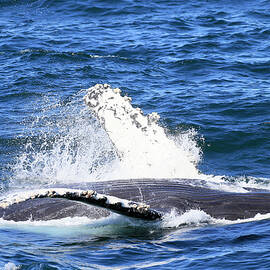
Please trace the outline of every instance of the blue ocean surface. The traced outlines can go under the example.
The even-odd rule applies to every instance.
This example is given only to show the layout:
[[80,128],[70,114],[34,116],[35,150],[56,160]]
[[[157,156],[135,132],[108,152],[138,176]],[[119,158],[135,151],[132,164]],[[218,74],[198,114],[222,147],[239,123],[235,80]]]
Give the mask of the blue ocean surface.
[[[175,138],[186,154],[183,158],[191,162],[198,173],[222,188],[232,191],[247,187],[270,189],[270,55],[270,8],[269,1],[192,0],[188,1],[84,0],[0,0],[0,186],[1,198],[14,190],[26,190],[35,187],[41,188],[53,184],[79,183],[101,177],[114,158],[114,150],[105,144],[103,132],[95,132],[93,118],[83,101],[88,88],[98,83],[106,83],[121,89],[122,93],[132,97],[132,106],[141,108],[145,114],[156,112],[160,115],[160,124],[169,136]],[[205,218],[202,212],[182,222],[163,227],[114,215],[101,221],[91,221],[86,218],[68,218],[63,220],[15,222],[0,219],[0,269],[242,269],[270,269],[270,218],[259,217],[243,222],[213,221]],[[128,176],[119,173],[119,178]]]

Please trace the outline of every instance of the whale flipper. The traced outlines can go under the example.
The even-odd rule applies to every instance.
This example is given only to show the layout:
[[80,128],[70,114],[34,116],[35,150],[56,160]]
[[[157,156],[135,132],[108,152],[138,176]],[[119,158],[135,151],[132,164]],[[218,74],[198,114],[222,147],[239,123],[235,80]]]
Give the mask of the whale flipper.
[[139,218],[145,220],[156,220],[162,218],[162,214],[155,210],[150,208],[150,206],[144,203],[140,203],[108,195],[98,193],[93,190],[79,190],[71,189],[53,188],[55,189],[42,190],[38,190],[29,192],[25,192],[21,194],[16,194],[6,198],[0,202],[0,207],[3,212],[2,216],[5,216],[5,210],[13,206],[21,203],[39,199],[63,199],[78,202],[89,205],[104,208],[110,211],[126,216],[135,218]]

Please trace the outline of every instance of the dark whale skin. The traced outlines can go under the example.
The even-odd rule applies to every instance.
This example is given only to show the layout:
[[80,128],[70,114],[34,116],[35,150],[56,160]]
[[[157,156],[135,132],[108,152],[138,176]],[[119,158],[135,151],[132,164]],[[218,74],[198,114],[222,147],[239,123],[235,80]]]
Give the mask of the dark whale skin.
[[[214,218],[232,220],[252,218],[257,214],[265,214],[270,213],[270,192],[263,190],[253,190],[242,193],[227,192],[208,188],[203,181],[199,180],[185,179],[130,179],[128,180],[121,180],[105,181],[85,183],[80,185],[69,185],[70,188],[92,189],[100,193],[138,202],[143,202],[149,205],[153,209],[163,214],[169,213],[173,209],[180,214],[192,209],[197,209],[202,210]],[[29,220],[48,220],[79,216],[86,216],[90,218],[98,218],[108,216],[110,212],[105,209],[91,206],[73,201],[61,199],[43,198],[28,201],[12,205],[5,209],[0,208],[0,217],[6,220],[22,221]]]

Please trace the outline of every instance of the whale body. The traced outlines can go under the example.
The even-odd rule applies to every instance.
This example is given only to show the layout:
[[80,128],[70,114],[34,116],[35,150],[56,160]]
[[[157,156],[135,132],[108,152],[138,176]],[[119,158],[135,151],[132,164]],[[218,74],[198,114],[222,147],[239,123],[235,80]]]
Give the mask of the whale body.
[[[93,182],[84,185],[83,189],[90,189],[96,192],[104,194],[102,203],[97,205],[95,202],[87,202],[81,193],[76,197],[61,195],[57,197],[42,196],[15,203],[11,203],[8,207],[0,208],[0,217],[6,220],[22,221],[29,220],[46,220],[57,219],[66,217],[85,216],[95,219],[108,216],[111,211],[127,216],[153,220],[162,218],[165,214],[169,213],[173,210],[180,214],[193,209],[201,210],[208,214],[212,217],[220,219],[232,220],[252,218],[257,214],[265,214],[270,213],[270,192],[263,190],[248,190],[244,193],[228,192],[218,190],[210,189],[201,180],[181,179],[132,179],[128,180],[120,180]],[[121,205],[122,200],[127,200],[131,205],[138,204],[147,205],[148,209],[139,216],[133,211],[129,212],[129,205],[124,209]],[[104,203],[107,195],[119,201],[112,203],[118,207],[111,207],[111,203]],[[154,216],[151,218],[146,218],[150,211]],[[72,185],[65,194],[71,194]]]
[[[126,216],[149,220],[156,220],[161,219],[172,210],[180,215],[190,210],[201,210],[214,218],[232,220],[252,218],[256,215],[270,213],[270,191],[255,189],[250,189],[243,193],[231,192],[209,188],[207,181],[192,179],[200,176],[196,166],[199,157],[190,158],[190,153],[178,145],[158,122],[160,116],[154,112],[145,116],[141,109],[132,106],[130,97],[121,95],[121,90],[117,88],[113,89],[107,84],[97,84],[89,89],[83,100],[100,126],[106,132],[117,157],[117,175],[131,177],[140,179],[101,181],[58,187],[54,187],[50,190],[38,190],[33,192],[21,194],[12,198],[3,198],[0,202],[0,215],[3,219],[16,221],[27,220],[47,220],[67,217],[84,216],[91,218],[97,218],[108,216],[112,211]],[[179,179],[172,179],[172,177],[179,177]],[[77,191],[78,186],[83,189]],[[164,179],[155,179],[160,176]]]

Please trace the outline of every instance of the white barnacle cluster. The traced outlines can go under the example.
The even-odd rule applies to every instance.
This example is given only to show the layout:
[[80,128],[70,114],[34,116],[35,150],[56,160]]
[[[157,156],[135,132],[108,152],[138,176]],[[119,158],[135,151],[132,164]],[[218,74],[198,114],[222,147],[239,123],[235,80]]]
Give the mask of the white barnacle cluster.
[[131,208],[139,212],[139,213],[143,213],[149,210],[150,208],[150,206],[146,204],[142,203],[140,203],[130,202],[129,204],[129,208]]
[[140,203],[134,202],[116,197],[102,194],[95,193],[95,198],[98,202],[98,200],[105,200],[102,202],[106,204],[106,207],[110,208],[110,206],[117,206],[118,209],[122,208],[123,209],[132,209],[137,212],[142,213],[149,210],[150,206],[143,203]]
[[95,196],[96,192],[92,190],[89,190],[85,191],[81,191],[78,195],[78,196],[87,198],[91,198],[91,197]]
[[2,208],[6,208],[10,205],[9,202],[4,201],[0,203],[0,207]]
[[6,199],[1,201],[0,206],[2,208],[6,208],[14,204],[17,204],[25,201],[37,199],[48,198],[61,198],[69,200],[81,202],[92,205],[106,208],[119,213],[130,216],[139,216],[149,219],[153,219],[160,218],[160,214],[150,209],[150,206],[143,203],[139,203],[130,201],[112,196],[100,194],[93,190],[85,190],[65,189],[61,189],[57,188],[55,189],[39,190],[20,193],[21,194],[14,194]]
[[[40,198],[49,198],[62,197],[70,190],[68,189],[56,188],[58,189],[42,189],[30,191],[26,191],[8,195],[8,196],[1,200],[0,205],[1,208],[6,208],[14,204],[16,204],[21,203],[28,200],[32,200]],[[80,190],[73,190],[76,192],[80,192]]]
[[12,205],[13,204],[17,204],[21,202],[25,201],[32,198],[35,198],[37,194],[32,193],[34,192],[28,193],[30,192],[23,192],[25,193],[20,193],[8,195],[8,196],[1,200],[0,205],[1,208],[6,208]]

